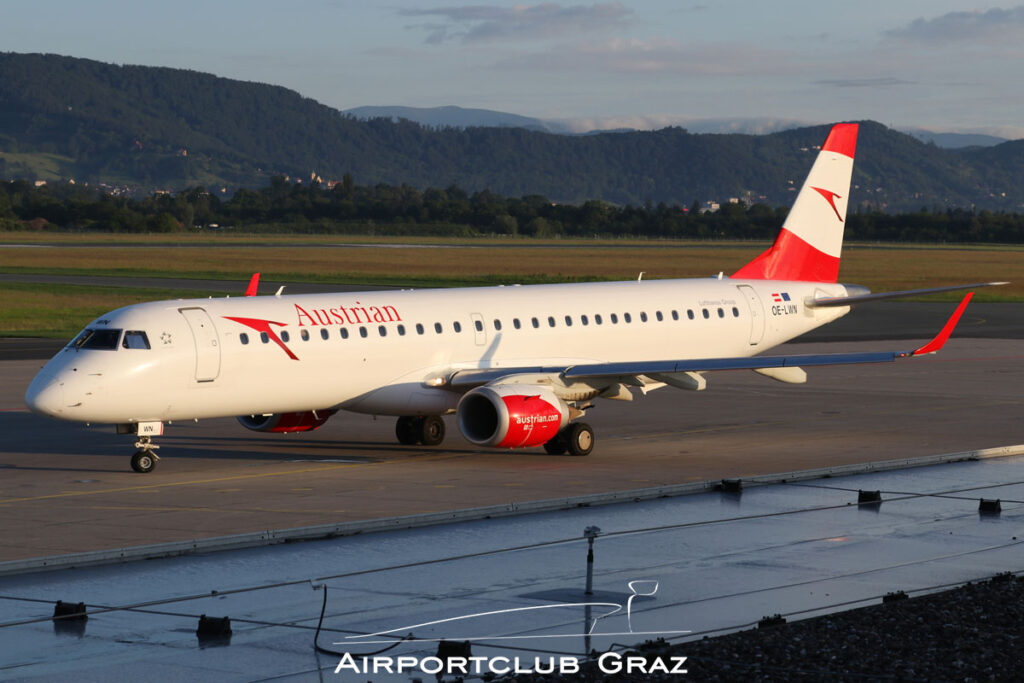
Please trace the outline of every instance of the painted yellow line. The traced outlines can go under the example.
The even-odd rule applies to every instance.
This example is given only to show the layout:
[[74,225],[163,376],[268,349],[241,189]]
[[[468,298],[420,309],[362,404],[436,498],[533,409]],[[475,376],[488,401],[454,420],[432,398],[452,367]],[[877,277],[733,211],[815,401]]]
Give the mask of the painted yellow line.
[[329,471],[345,468],[356,467],[366,467],[366,464],[338,464],[324,467],[317,467],[294,470],[249,474],[176,482],[163,482],[158,484],[144,485],[89,491],[68,491],[60,493],[31,497],[0,499],[0,505],[14,503],[48,500],[70,497],[97,495],[136,491],[153,491],[165,487],[188,486],[233,481]]
[[106,506],[90,505],[86,509],[99,510],[117,510],[175,512],[229,512],[233,513],[242,512],[250,513],[299,514],[324,513],[337,514],[346,512],[346,509],[327,509],[323,510],[293,509],[254,508],[250,509],[203,507],[154,507],[132,506]]

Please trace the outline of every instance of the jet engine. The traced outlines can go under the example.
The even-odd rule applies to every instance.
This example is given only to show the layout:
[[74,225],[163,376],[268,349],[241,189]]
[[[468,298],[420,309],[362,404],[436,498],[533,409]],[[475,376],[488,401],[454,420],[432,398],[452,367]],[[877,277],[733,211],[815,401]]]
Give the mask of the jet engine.
[[329,417],[337,411],[331,410],[310,411],[278,414],[269,414],[240,416],[236,419],[246,428],[254,431],[279,433],[311,431],[316,429],[323,425]]
[[500,448],[512,448],[538,446],[550,441],[570,420],[570,408],[547,387],[532,385],[517,385],[509,384],[479,387],[466,393],[459,402],[457,409],[457,423],[463,435],[470,441],[478,445]]

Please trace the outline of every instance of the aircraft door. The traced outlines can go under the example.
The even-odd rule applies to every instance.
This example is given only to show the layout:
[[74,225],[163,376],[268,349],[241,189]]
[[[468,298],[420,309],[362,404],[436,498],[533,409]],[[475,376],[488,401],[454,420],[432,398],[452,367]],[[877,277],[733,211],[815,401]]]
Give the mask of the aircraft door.
[[737,287],[744,296],[747,301],[751,316],[751,324],[749,341],[750,345],[757,345],[763,339],[765,328],[765,313],[760,299],[755,290],[750,285],[737,285]]
[[219,374],[221,357],[217,332],[208,313],[203,308],[184,308],[179,310],[188,323],[193,335],[196,355],[195,378],[197,382],[210,382],[215,380]]

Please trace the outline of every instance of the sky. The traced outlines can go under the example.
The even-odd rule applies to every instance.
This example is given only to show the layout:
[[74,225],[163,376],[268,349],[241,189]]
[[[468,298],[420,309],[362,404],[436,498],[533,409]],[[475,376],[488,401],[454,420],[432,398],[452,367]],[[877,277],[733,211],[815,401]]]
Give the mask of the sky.
[[137,0],[0,0],[0,51],[54,53],[115,63],[185,68],[237,79],[281,85],[340,110],[365,105],[443,106],[456,105],[573,122],[578,127],[659,127],[699,119],[753,119],[811,123],[871,119],[893,127],[987,133],[1013,138],[1024,138],[1024,4],[979,4],[957,0],[861,0],[857,2],[774,0],[647,0],[635,2],[505,1],[413,0],[265,0],[153,3]]

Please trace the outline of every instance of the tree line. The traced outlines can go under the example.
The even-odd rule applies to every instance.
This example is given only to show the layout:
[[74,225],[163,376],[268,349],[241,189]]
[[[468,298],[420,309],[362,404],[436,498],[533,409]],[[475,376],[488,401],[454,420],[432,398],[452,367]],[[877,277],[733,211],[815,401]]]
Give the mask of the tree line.
[[[230,230],[249,233],[420,235],[467,237],[490,235],[538,237],[623,237],[693,239],[772,240],[789,210],[764,204],[729,203],[709,212],[696,202],[689,206],[665,204],[619,205],[593,200],[578,204],[555,203],[540,195],[504,197],[485,190],[469,193],[455,186],[422,190],[404,185],[359,186],[347,175],[331,187],[315,183],[295,183],[276,176],[263,189],[242,189],[223,199],[199,186],[174,194],[156,194],[143,198],[120,196],[79,185],[59,184],[38,186],[25,180],[0,183],[0,230],[28,229],[83,232],[170,233],[200,230]],[[1024,243],[1024,214],[984,211],[924,208],[912,213],[893,214],[860,210],[847,215],[846,239],[870,241]]]

